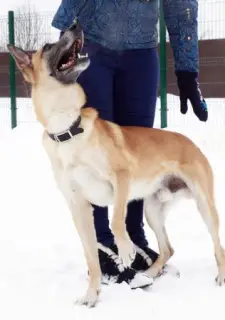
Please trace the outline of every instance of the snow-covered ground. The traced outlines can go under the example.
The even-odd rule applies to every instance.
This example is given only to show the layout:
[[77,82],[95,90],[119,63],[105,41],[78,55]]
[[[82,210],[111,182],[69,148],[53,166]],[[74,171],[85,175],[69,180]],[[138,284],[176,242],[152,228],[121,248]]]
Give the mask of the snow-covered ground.
[[[181,273],[180,280],[168,275],[156,281],[149,291],[139,289],[132,292],[126,284],[102,286],[101,300],[95,309],[88,309],[74,304],[75,299],[85,292],[87,284],[87,269],[83,254],[82,247],[63,197],[56,187],[48,159],[41,145],[41,136],[42,128],[36,123],[31,109],[19,107],[20,126],[13,130],[1,130],[0,143],[0,190],[1,194],[0,213],[0,319],[7,320],[23,319],[42,320],[58,320],[118,319],[122,318],[135,319],[142,316],[153,320],[174,318],[174,320],[211,319],[223,320],[225,312],[225,287],[221,288],[216,287],[214,280],[217,271],[210,237],[192,201],[183,201],[172,209],[167,221],[167,226],[172,243],[175,249],[175,255],[170,262],[178,267]],[[212,163],[216,179],[216,199],[221,221],[221,239],[225,247],[225,204],[224,200],[225,172],[225,125],[225,108],[224,101],[220,103],[210,100],[210,112],[212,116],[208,124],[199,123],[192,114],[185,117],[175,110],[179,104],[175,97],[169,97],[169,128],[187,134],[202,148]],[[157,249],[155,238],[146,225],[146,232],[153,248]],[[0,128],[6,121],[6,113],[0,115]],[[157,113],[157,121],[159,124],[159,113]],[[8,104],[2,100],[3,105]]]

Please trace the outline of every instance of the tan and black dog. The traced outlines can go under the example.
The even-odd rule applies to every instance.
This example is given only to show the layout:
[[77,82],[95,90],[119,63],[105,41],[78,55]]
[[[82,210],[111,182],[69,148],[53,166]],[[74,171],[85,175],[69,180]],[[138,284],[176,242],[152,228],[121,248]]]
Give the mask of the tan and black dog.
[[91,307],[95,305],[100,291],[101,275],[98,257],[98,246],[93,221],[92,204],[103,206],[113,205],[112,230],[124,265],[129,266],[135,254],[134,246],[127,234],[125,222],[127,203],[136,199],[145,199],[145,215],[149,225],[153,230],[157,238],[160,253],[159,257],[146,273],[151,277],[155,277],[173,254],[173,250],[167,235],[164,222],[164,213],[168,206],[182,196],[193,197],[212,237],[218,269],[217,284],[222,285],[225,281],[225,254],[219,240],[219,221],[214,199],[213,173],[207,159],[195,144],[186,137],[180,134],[164,130],[138,127],[122,127],[110,122],[99,119],[97,110],[87,107],[83,108],[86,100],[84,91],[76,81],[79,76],[89,65],[90,61],[87,55],[82,53],[83,39],[83,33],[79,25],[75,25],[66,31],[60,40],[52,44],[47,44],[32,55],[15,46],[7,46],[24,78],[32,85],[32,99],[37,118],[44,128],[43,145],[49,157],[57,184],[67,202],[82,243],[89,271],[89,287],[86,294],[78,301]]

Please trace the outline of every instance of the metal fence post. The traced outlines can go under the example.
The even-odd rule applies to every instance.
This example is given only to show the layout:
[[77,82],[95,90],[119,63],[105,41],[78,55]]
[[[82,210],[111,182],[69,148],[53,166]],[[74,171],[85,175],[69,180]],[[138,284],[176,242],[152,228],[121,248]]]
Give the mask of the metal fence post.
[[[17,117],[16,98],[16,67],[15,62],[12,56],[10,54],[9,57],[9,73],[10,87],[10,91],[11,111],[11,127],[12,129],[16,127],[17,125]],[[9,40],[9,44],[14,45],[15,43],[14,24],[14,12],[12,11],[8,11],[8,30]]]
[[164,19],[163,6],[163,2],[164,1],[160,0],[160,50],[160,98],[161,110],[160,108],[161,114],[161,128],[163,128],[167,127],[167,71],[166,50],[166,28]]

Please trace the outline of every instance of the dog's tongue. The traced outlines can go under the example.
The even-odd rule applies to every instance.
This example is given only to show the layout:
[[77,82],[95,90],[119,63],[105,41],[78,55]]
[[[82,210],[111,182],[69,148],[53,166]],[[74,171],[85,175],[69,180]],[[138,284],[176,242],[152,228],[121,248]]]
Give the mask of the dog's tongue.
[[75,61],[73,57],[70,57],[67,63],[62,64],[62,65],[60,69],[61,70],[65,69],[71,66],[74,62]]

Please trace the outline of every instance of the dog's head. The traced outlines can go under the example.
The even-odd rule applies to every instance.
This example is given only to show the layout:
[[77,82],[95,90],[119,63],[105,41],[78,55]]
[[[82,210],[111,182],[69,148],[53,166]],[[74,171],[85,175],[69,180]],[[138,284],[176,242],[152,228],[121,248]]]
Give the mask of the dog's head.
[[76,82],[80,74],[88,67],[90,62],[87,54],[82,52],[83,43],[84,39],[83,32],[79,24],[76,23],[69,28],[57,42],[49,44],[45,44],[40,50],[32,54],[12,45],[8,45],[8,49],[15,60],[17,66],[22,73],[26,81],[32,84],[37,84],[39,79],[48,76],[52,77],[63,84],[71,84]]

